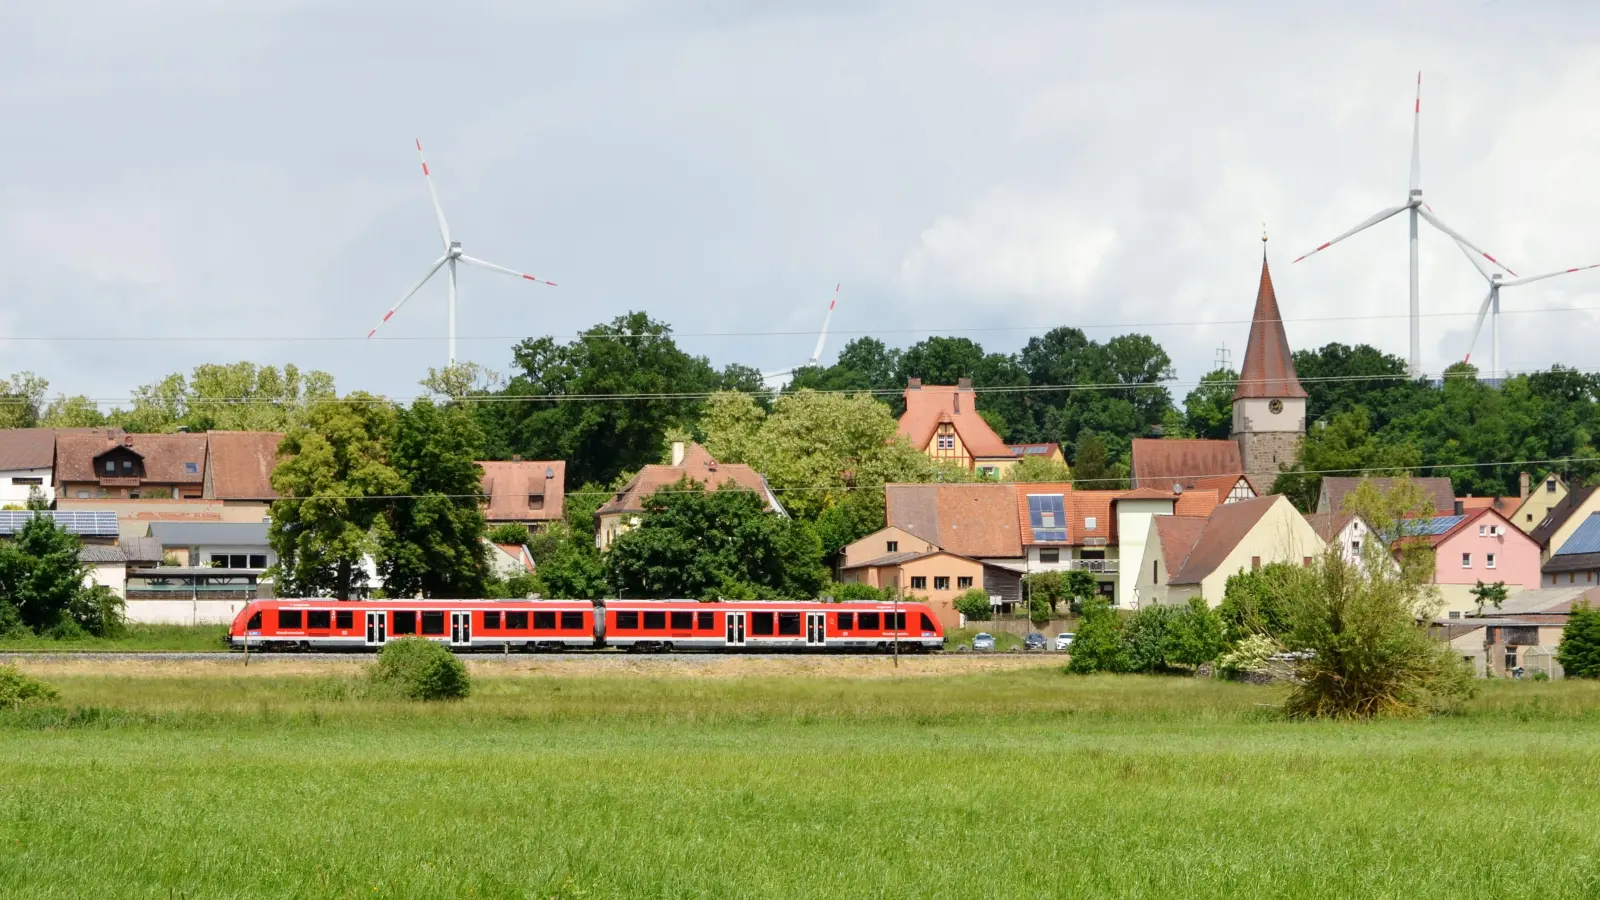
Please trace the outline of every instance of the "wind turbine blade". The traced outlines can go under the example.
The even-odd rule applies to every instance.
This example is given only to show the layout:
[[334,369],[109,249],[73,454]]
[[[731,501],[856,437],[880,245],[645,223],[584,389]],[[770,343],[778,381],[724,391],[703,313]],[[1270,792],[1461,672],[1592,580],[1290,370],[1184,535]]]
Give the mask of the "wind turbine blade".
[[1292,262],[1296,263],[1380,222],[1409,208],[1408,206],[1398,206],[1381,211],[1353,228],[1297,258]]
[[1428,209],[1420,208],[1416,211],[1424,219],[1459,243],[1482,255],[1483,257],[1514,276],[1517,274],[1508,267],[1480,248],[1473,244],[1458,232],[1446,225]]
[[420,139],[416,139],[416,145],[421,161],[422,169],[435,212],[444,247],[448,250],[450,242],[448,227],[442,208],[431,180],[431,174],[420,144]]
[[1422,83],[1422,74],[1419,70],[1417,77],[1417,84],[1414,114],[1414,122],[1410,177],[1410,191],[1414,193],[1420,191],[1420,95]]
[[1480,308],[1472,336],[1464,361],[1470,362],[1471,353],[1474,348],[1494,298],[1494,289],[1491,287]]
[[1525,284],[1558,276],[1600,267],[1600,263],[1591,265],[1574,268],[1532,276],[1518,278],[1502,282],[1502,286],[1509,286]]
[[831,318],[835,308],[841,284],[836,284],[835,292],[828,308],[815,350],[806,365],[817,365],[822,354]]
[[552,286],[556,286],[555,282],[545,280],[533,275],[526,274],[466,255],[458,257],[463,262],[505,274]]
[[1465,245],[1460,242],[1456,242],[1456,246],[1462,251],[1464,255],[1486,279],[1492,280],[1493,275],[1476,254]]
[[370,331],[367,336],[368,340],[414,295],[421,289],[424,285],[445,263],[450,257],[444,256],[435,262],[421,279],[385,314],[377,325]]

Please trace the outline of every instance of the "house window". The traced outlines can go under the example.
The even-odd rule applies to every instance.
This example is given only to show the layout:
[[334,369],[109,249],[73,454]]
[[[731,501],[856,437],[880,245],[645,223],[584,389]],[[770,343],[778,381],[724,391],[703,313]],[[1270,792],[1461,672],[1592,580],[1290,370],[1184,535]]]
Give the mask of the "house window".
[[124,460],[122,466],[124,475],[131,475],[133,472],[133,462],[130,460]]
[[898,541],[886,541],[886,553],[894,553],[898,552]]
[[1488,532],[1486,525],[1480,524],[1479,528],[1479,532],[1480,536],[1486,536]]
[[940,450],[953,450],[955,447],[955,438],[953,434],[938,434],[936,441],[936,448]]
[[941,591],[948,591],[950,586],[950,578],[947,576],[936,576],[934,579],[934,590]]
[[1097,517],[1085,517],[1085,530],[1090,531],[1097,530]]
[[969,576],[958,576],[957,581],[957,589],[964,590],[972,588],[974,579]]
[[1152,560],[1152,581],[1159,581],[1159,560]]
[[1361,551],[1361,540],[1351,540],[1351,553],[1358,555]]
[[249,558],[248,568],[257,569],[263,569],[267,568],[267,556],[264,554],[251,554]]
[[927,580],[926,576],[912,576],[910,580],[911,584],[911,589],[916,590],[922,590],[926,589],[926,584]]
[[1464,569],[1470,569],[1472,565],[1470,553],[1462,553],[1461,566]]
[[42,477],[13,477],[10,482],[15,486],[42,486],[43,482]]
[[1556,489],[1556,481],[1553,477],[1547,480],[1545,487],[1547,493],[1554,493]]
[[977,471],[981,475],[988,477],[998,477],[998,467],[992,466],[980,466]]
[[1486,568],[1491,569],[1496,569],[1496,556],[1493,552],[1486,554]]
[[1518,668],[1517,649],[1515,646],[1507,646],[1505,653],[1505,668],[1508,673]]
[[1038,550],[1039,556],[1039,562],[1043,564],[1052,564],[1059,563],[1060,559],[1060,552],[1059,548],[1042,548]]
[[88,499],[90,496],[90,492],[86,490],[80,490],[76,492],[77,499]]
[[1448,619],[1459,619],[1462,615],[1460,611],[1450,611],[1448,615]]
[[1527,522],[1531,523],[1533,519],[1532,514],[1528,513],[1525,518]]
[[1057,528],[1054,511],[1050,509],[1041,509],[1039,512],[1040,524],[1040,528],[1045,529]]
[[1488,532],[1489,536],[1498,536],[1499,530],[1497,525],[1489,525]]
[[1252,570],[1260,569],[1261,565],[1261,558],[1258,556],[1253,556],[1251,559],[1251,564]]
[[198,474],[198,464],[194,462],[184,462],[185,474]]
[[116,471],[116,465],[115,460],[107,459],[104,465],[105,473],[108,475],[114,475]]

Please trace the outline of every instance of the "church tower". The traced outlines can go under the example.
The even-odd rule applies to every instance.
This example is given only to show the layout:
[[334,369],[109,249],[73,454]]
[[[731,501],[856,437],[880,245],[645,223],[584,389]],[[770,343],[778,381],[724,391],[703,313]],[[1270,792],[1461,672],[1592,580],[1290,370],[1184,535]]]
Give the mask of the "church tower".
[[1238,442],[1245,471],[1261,494],[1268,493],[1280,470],[1294,467],[1306,432],[1306,392],[1298,380],[1267,262],[1263,235],[1263,260],[1260,282],[1247,345],[1233,402],[1232,438]]

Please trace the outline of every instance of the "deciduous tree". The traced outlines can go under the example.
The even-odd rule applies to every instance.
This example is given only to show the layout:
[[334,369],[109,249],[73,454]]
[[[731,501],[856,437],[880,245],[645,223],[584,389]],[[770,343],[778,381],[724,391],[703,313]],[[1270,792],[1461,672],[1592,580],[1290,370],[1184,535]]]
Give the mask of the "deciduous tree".
[[388,595],[398,597],[419,595],[431,598],[483,597],[489,569],[483,539],[487,526],[479,502],[483,474],[476,462],[483,437],[468,409],[458,405],[440,407],[423,398],[397,413],[389,447],[389,462],[403,486],[385,511],[384,526],[377,531],[377,567]]

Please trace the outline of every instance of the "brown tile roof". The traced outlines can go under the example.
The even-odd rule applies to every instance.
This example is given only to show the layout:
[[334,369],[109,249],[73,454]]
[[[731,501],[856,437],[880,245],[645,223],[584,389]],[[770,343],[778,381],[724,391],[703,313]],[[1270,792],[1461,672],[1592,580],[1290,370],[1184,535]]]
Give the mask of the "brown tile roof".
[[1186,489],[1199,488],[1201,481],[1221,476],[1240,476],[1245,471],[1238,443],[1231,440],[1183,439],[1134,439],[1131,448],[1131,479],[1134,487],[1145,487],[1168,491],[1176,484],[1182,484]]
[[1573,514],[1585,504],[1600,486],[1589,486],[1570,491],[1557,503],[1552,507],[1544,520],[1529,534],[1542,548],[1547,548],[1554,534],[1570,519]]
[[[558,520],[564,516],[565,461],[481,461],[483,493],[489,498],[484,512],[490,522],[538,522]],[[528,497],[543,495],[543,508],[533,509]]]
[[[1347,498],[1356,492],[1363,480],[1369,481],[1374,489],[1385,495],[1392,489],[1397,479],[1388,477],[1376,478],[1346,477],[1323,477],[1321,493],[1327,495],[1329,511],[1342,511]],[[1435,512],[1453,512],[1455,499],[1453,486],[1449,477],[1421,477],[1409,479],[1433,499]]]
[[[112,429],[79,434],[63,434],[57,438],[55,483],[98,481],[94,467],[95,458],[119,446],[126,446],[143,459],[145,473],[143,482],[158,484],[203,484],[207,454],[207,436],[202,434],[128,434]],[[193,464],[193,472],[185,464]]]
[[230,500],[275,500],[278,495],[269,482],[277,462],[277,449],[284,435],[274,432],[252,432],[212,431],[207,433],[209,474],[207,489],[207,498]]
[[[1015,558],[1023,556],[1016,484],[891,484],[885,486],[886,517],[888,525],[898,527],[954,554],[976,558]],[[1024,512],[1020,521],[1028,521]]]
[[974,392],[969,385],[947,386],[925,386],[915,381],[905,391],[906,410],[899,420],[898,431],[909,439],[912,446],[919,450],[926,450],[940,424],[947,422],[951,424],[968,454],[975,458],[1013,458],[1012,450],[999,437],[977,412]]
[[1213,572],[1255,526],[1271,507],[1282,499],[1278,494],[1219,506],[1214,510],[1184,561],[1182,568],[1176,571],[1168,583],[1181,584],[1197,584]]
[[755,492],[762,497],[768,508],[783,514],[787,514],[763,477],[747,464],[720,464],[698,443],[687,446],[682,465],[646,465],[610,500],[598,510],[597,515],[637,512],[642,511],[645,499],[659,489],[676,483],[686,477],[714,489],[719,488],[731,481],[737,486]]
[[1199,516],[1157,516],[1152,519],[1162,550],[1164,567],[1169,579],[1182,569],[1184,561],[1205,527],[1207,518]]
[[1354,516],[1351,512],[1328,512],[1326,513],[1311,513],[1302,515],[1306,521],[1324,542],[1329,542],[1335,539],[1338,535]]
[[46,469],[51,467],[54,455],[56,432],[52,429],[36,428],[0,429],[0,470]]
[[1257,298],[1246,350],[1234,398],[1304,398],[1308,396],[1298,379],[1266,259],[1264,254]]
[[1456,498],[1456,501],[1462,504],[1464,510],[1469,510],[1481,508],[1492,508],[1504,515],[1508,515],[1516,510],[1526,498],[1517,496],[1489,497],[1477,497],[1470,496]]

